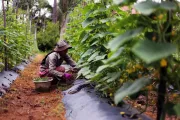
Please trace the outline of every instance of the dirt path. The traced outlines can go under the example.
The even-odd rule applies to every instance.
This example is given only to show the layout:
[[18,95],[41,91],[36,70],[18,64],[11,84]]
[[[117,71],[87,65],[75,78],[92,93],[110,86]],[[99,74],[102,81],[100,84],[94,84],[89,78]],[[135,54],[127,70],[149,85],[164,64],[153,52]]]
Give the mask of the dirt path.
[[33,78],[38,77],[37,73],[39,66],[39,64],[43,57],[42,55],[37,55],[37,56],[33,62],[21,73],[20,77],[16,79],[16,80],[12,85],[8,93],[2,98],[0,98],[0,120],[65,120],[65,110],[62,102],[61,101],[62,96],[61,95],[61,91],[57,89],[52,91],[48,93],[37,93],[34,89],[35,87],[33,82]]

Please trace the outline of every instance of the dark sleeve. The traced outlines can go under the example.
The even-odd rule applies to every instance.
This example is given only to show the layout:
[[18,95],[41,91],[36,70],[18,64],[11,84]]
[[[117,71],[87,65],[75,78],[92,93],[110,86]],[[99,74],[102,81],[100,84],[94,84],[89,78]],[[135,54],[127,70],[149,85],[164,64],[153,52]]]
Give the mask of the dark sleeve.
[[66,62],[68,64],[73,67],[77,66],[76,65],[75,61],[73,61],[73,60],[67,53],[66,56],[65,55],[64,59]]

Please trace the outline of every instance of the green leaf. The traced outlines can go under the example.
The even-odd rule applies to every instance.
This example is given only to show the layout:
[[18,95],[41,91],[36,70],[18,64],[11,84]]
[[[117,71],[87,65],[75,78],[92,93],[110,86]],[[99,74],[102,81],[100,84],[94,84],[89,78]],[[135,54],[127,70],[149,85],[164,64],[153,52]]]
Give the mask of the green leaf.
[[90,17],[88,18],[83,22],[82,23],[82,27],[85,28],[86,27],[95,21],[95,18]]
[[107,63],[105,64],[110,63],[114,61],[118,58],[119,58],[119,57],[123,51],[124,49],[124,47],[120,47],[115,53],[114,51],[114,55],[113,53],[111,57],[110,55],[110,59],[109,57],[106,61],[103,62]]
[[148,64],[156,61],[169,56],[176,52],[176,46],[170,43],[156,43],[152,41],[148,40],[141,40],[141,41],[134,45],[132,49],[132,50],[134,53],[135,54],[143,60]]
[[81,68],[81,69],[78,73],[78,74],[76,78],[81,77],[79,76],[83,75],[83,73],[86,73],[84,72],[89,71],[89,67],[83,67],[85,68]]
[[120,4],[125,3],[129,3],[137,1],[135,0],[113,0],[114,3],[119,5]]
[[5,33],[5,31],[0,31],[0,35],[4,35]]
[[105,36],[109,35],[111,33],[109,32],[100,32],[102,33],[98,33],[93,37],[91,38],[94,39],[99,37],[102,38]]
[[5,65],[1,62],[0,61],[0,66],[4,66]]
[[98,51],[94,53],[93,53],[89,59],[87,60],[88,62],[92,61],[95,57],[99,55],[99,51]]
[[81,43],[82,43],[88,39],[89,35],[89,33],[87,33],[83,38],[81,41]]
[[128,82],[123,84],[123,86],[115,93],[115,97],[114,98],[115,104],[117,104],[122,101],[125,96],[129,96],[138,92],[139,91],[148,84],[150,83],[150,80],[147,78],[141,78],[136,80],[132,83]]
[[164,2],[160,3],[160,7],[163,9],[170,10],[175,10],[177,7],[175,3],[170,1],[162,1]]
[[88,56],[93,53],[93,49],[89,49],[80,57],[83,58],[85,57]]
[[92,79],[90,78],[94,77],[95,74],[93,73],[91,73],[85,76],[86,79]]
[[96,73],[98,73],[102,71],[104,69],[109,67],[111,65],[103,65],[99,67],[98,68],[96,71]]
[[171,115],[175,115],[180,116],[180,104],[177,104],[171,103],[170,102],[165,105],[165,109],[167,113],[167,114],[171,116]]
[[107,83],[113,82],[114,81],[118,79],[119,79],[119,78],[121,74],[121,72],[117,72],[113,73],[108,73],[107,75],[111,77],[107,80]]
[[106,53],[105,55],[97,56],[95,57],[95,61],[102,60],[106,57]]
[[134,5],[135,8],[141,13],[145,15],[150,15],[152,13],[158,8],[159,4],[159,3],[148,0],[149,1],[146,1],[140,2]]
[[135,4],[135,6],[134,7],[141,13],[145,15],[149,15],[158,9],[173,10],[175,10],[177,7],[175,3],[173,2],[168,1],[164,1],[161,3],[159,3],[151,1],[145,1]]
[[87,33],[84,31],[82,31],[79,37],[79,40],[82,40]]
[[104,18],[106,19],[101,19],[100,22],[105,23],[111,21],[115,21],[117,19],[115,18]]
[[90,45],[91,46],[93,46],[100,42],[100,41],[97,40]]
[[131,39],[132,38],[136,36],[142,32],[140,31],[144,30],[141,28],[136,28],[138,29],[129,30],[123,34],[122,34],[119,36],[115,38],[108,43],[108,48],[110,48],[113,52],[115,50],[120,46]]
[[104,8],[99,8],[99,9],[94,11],[93,14],[101,13],[104,12],[105,13],[107,9],[103,7]]

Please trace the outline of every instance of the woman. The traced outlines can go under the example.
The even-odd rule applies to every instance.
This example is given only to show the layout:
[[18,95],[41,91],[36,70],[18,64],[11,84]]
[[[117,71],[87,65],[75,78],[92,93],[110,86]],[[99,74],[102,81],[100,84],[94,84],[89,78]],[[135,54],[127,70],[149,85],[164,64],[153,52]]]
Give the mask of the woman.
[[43,60],[42,61],[40,68],[39,76],[42,77],[53,77],[57,84],[58,79],[59,80],[71,80],[72,78],[72,74],[67,73],[65,72],[65,68],[62,66],[61,65],[63,61],[67,61],[65,62],[71,66],[71,67],[75,67],[76,65],[76,64],[68,54],[67,55],[68,49],[72,48],[67,42],[63,40],[56,44],[56,45],[53,51],[47,54]]

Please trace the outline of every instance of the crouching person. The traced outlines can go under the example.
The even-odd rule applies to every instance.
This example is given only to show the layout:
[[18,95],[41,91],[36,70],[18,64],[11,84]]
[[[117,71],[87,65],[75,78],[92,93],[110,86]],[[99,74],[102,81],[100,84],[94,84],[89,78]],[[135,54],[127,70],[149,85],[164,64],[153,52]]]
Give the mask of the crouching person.
[[75,67],[76,65],[76,64],[72,59],[67,53],[68,53],[68,49],[73,48],[65,41],[61,41],[57,43],[53,51],[47,54],[43,60],[42,60],[40,68],[39,75],[41,77],[53,77],[53,81],[52,84],[57,84],[59,80],[60,81],[69,81],[73,79],[73,75],[65,72],[65,68],[62,66],[61,65],[63,61],[67,61],[65,62],[71,66],[71,67]]

